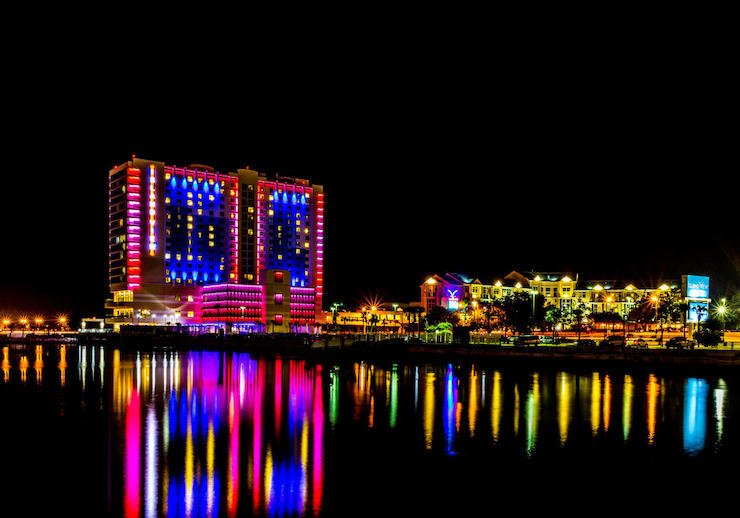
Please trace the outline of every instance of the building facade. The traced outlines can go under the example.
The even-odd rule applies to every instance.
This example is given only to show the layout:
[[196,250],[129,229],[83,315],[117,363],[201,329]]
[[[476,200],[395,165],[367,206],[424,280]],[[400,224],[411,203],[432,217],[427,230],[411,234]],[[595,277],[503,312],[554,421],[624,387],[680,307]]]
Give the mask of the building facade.
[[109,283],[111,296],[106,305],[108,321],[116,327],[129,324],[203,326],[279,332],[303,330],[314,323],[316,312],[321,310],[323,296],[324,188],[305,179],[282,177],[269,178],[264,174],[247,168],[221,174],[208,166],[197,164],[184,167],[133,157],[109,171]]
[[[637,282],[614,280],[581,280],[576,272],[525,272],[513,271],[503,277],[482,283],[478,278],[455,273],[429,276],[420,287],[420,302],[426,313],[437,305],[454,312],[472,303],[489,303],[517,292],[544,296],[544,304],[566,311],[578,308],[588,313],[616,313],[625,318],[640,301],[646,298],[660,297],[662,293],[680,288],[683,281],[666,279],[653,286],[647,286]],[[682,293],[686,301],[704,305],[698,315],[706,315],[708,302],[708,288],[694,291],[696,298],[691,298],[691,291],[686,288],[688,279],[688,287],[702,282],[708,287],[709,278],[684,275]]]

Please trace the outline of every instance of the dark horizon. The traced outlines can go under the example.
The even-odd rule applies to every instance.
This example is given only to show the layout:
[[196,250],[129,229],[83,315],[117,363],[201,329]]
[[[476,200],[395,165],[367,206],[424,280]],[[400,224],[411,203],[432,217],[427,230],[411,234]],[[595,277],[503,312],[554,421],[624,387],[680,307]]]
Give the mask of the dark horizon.
[[[0,279],[0,311],[63,312],[78,316],[101,315],[107,288],[107,171],[133,155],[177,165],[208,164],[223,172],[246,166],[265,173],[305,178],[326,188],[326,307],[337,300],[351,306],[363,293],[379,291],[386,300],[417,300],[418,287],[429,274],[452,271],[492,278],[516,270],[574,271],[584,278],[627,278],[649,282],[690,273],[711,275],[714,298],[740,288],[740,255],[734,144],[727,123],[724,83],[711,79],[676,82],[638,66],[618,77],[595,64],[588,72],[571,65],[552,71],[544,83],[532,73],[502,77],[494,90],[473,68],[440,77],[431,69],[401,71],[399,62],[362,69],[349,68],[339,84],[326,75],[323,81],[295,84],[299,70],[237,84],[218,75],[200,85],[159,80],[149,84],[135,71],[115,79],[97,70],[74,67],[59,73],[52,90],[38,85],[40,73],[22,77],[15,93],[18,102],[8,110],[2,210],[4,241]],[[395,70],[392,84],[382,73],[386,65]]]

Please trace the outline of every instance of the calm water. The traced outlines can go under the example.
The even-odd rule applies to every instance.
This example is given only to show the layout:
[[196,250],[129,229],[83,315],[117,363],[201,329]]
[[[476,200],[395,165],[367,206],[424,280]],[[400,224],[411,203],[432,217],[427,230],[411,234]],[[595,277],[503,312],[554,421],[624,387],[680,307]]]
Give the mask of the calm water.
[[4,349],[0,381],[2,504],[19,516],[68,512],[99,516],[224,516],[489,515],[513,512],[597,515],[615,511],[640,515],[699,509],[706,512],[733,500],[738,479],[740,391],[737,374],[613,369],[528,368],[521,365],[375,362],[313,363],[302,359],[202,351],[180,352],[126,352],[98,347],[47,345]]

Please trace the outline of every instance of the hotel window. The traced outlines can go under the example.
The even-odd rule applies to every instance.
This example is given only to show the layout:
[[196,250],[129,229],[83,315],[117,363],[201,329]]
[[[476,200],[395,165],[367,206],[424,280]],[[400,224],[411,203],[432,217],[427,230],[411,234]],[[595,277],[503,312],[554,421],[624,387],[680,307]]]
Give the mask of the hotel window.
[[274,294],[274,303],[277,304],[282,304],[283,302],[283,294],[281,293],[278,293]]

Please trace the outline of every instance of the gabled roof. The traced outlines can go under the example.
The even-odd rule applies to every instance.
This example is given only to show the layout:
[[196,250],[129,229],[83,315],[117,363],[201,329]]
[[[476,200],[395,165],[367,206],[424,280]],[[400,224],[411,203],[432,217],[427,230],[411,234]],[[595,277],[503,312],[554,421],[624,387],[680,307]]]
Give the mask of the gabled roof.
[[448,281],[436,274],[434,274],[426,279],[420,286],[421,287],[429,283],[429,280],[432,279],[436,282],[434,283],[442,284],[446,284],[450,281]]

